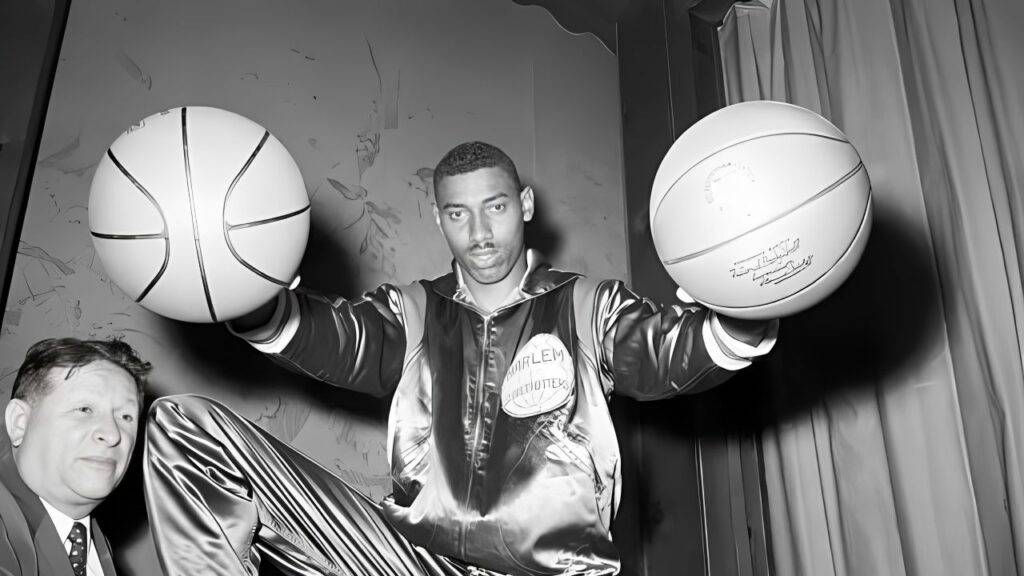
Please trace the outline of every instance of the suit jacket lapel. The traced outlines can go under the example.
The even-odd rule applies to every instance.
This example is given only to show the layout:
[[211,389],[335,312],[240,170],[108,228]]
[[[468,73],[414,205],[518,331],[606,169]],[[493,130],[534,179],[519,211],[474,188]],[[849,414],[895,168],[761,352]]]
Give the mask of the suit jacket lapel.
[[105,576],[116,576],[116,572],[108,542],[101,530],[94,516],[91,522],[91,533],[94,546]]
[[[40,574],[51,574],[55,576],[74,576],[66,549],[63,544],[64,538],[58,534],[52,521],[36,495],[30,492],[35,503],[38,507],[39,516],[35,516],[36,522],[33,533],[35,546],[37,551],[40,568]],[[30,526],[33,522],[33,518],[29,518]]]
[[37,556],[40,573],[56,576],[74,576],[67,553],[63,545],[63,540],[58,534],[39,497],[27,487],[21,479],[11,452],[7,452],[0,460],[0,470],[5,484],[18,503],[29,526]]
[[52,522],[47,522],[40,527],[35,536],[36,549],[39,555],[40,574],[51,574],[55,576],[74,576],[67,552],[57,534]]
[[[11,544],[19,563],[21,574],[37,574],[38,566],[34,545],[28,523],[19,503],[15,498],[9,487],[9,476],[12,472],[11,468],[14,464],[8,453],[0,458],[0,481],[4,484],[0,488],[0,508],[3,512],[4,528],[7,538]],[[13,474],[17,475],[17,470],[13,468]]]

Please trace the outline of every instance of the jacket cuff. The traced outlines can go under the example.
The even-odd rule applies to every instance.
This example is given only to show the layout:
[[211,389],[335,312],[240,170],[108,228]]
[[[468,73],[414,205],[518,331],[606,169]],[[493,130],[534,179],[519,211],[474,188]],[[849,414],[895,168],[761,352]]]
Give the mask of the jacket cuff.
[[779,325],[779,319],[768,320],[768,327],[765,335],[757,346],[752,346],[730,335],[722,325],[718,314],[712,310],[709,315],[712,329],[717,339],[726,347],[727,351],[739,357],[749,359],[765,355],[772,350],[776,342]]
[[767,354],[774,346],[776,341],[779,323],[778,319],[771,320],[766,335],[757,346],[751,346],[731,336],[722,326],[717,313],[710,310],[702,326],[702,335],[705,346],[711,359],[719,366],[725,369],[733,371],[741,369],[751,364],[751,359]]
[[231,321],[226,324],[231,333],[247,341],[258,351],[269,354],[281,353],[294,337],[297,331],[300,319],[298,298],[293,291],[283,289],[278,296],[274,314],[265,325],[243,332],[236,331],[233,327]]

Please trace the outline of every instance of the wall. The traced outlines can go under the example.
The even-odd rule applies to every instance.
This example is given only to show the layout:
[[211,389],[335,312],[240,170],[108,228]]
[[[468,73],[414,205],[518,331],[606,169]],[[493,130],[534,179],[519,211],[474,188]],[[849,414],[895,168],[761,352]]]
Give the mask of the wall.
[[[383,445],[385,404],[325,387],[284,372],[215,325],[192,325],[165,320],[136,305],[108,281],[91,245],[86,210],[89,184],[96,162],[122,130],[149,114],[180,105],[213,105],[241,113],[264,125],[284,143],[300,165],[313,206],[313,231],[301,272],[306,285],[351,296],[385,281],[402,282],[446,273],[451,259],[430,215],[429,170],[446,150],[463,140],[482,139],[502,147],[518,162],[522,177],[539,191],[539,220],[527,234],[559,266],[601,277],[625,278],[627,267],[622,204],[620,118],[615,57],[591,37],[564,32],[543,9],[500,0],[246,2],[186,0],[171,3],[115,0],[102,3],[79,2],[72,5],[0,335],[0,393],[6,397],[26,348],[40,338],[66,335],[88,338],[123,336],[155,364],[151,395],[194,392],[220,399],[379,500],[390,490]],[[134,516],[115,517],[112,528],[127,573],[152,573],[153,552],[142,518],[137,465],[118,494],[118,511],[134,509]]]

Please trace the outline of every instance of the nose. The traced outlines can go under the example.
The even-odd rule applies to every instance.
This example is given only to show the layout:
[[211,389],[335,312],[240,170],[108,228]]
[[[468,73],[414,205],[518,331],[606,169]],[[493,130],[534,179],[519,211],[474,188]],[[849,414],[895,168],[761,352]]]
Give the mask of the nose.
[[476,216],[471,218],[470,227],[470,241],[475,244],[478,244],[484,242],[493,238],[490,224],[488,220],[485,216]]
[[108,446],[112,447],[117,445],[121,442],[122,436],[122,432],[118,426],[114,416],[110,415],[101,419],[94,431],[94,438],[98,441]]

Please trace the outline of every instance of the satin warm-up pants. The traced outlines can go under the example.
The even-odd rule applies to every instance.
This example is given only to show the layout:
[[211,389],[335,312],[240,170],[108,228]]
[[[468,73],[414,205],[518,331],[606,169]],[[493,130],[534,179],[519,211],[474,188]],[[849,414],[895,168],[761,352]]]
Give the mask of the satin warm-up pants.
[[315,462],[212,399],[189,395],[159,398],[152,406],[147,426],[144,475],[147,506],[155,544],[166,576],[257,575],[261,559],[268,559],[286,574],[309,575],[437,575],[490,574],[411,544],[384,521],[378,505]]

